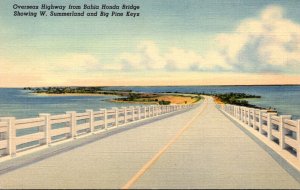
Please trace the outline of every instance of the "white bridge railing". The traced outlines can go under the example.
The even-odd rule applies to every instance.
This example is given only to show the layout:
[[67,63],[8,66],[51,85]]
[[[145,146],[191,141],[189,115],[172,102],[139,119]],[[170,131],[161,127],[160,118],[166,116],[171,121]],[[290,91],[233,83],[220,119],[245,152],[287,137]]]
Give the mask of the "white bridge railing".
[[253,129],[265,137],[266,139],[275,143],[282,149],[286,150],[290,153],[295,156],[300,160],[300,120],[292,120],[290,115],[277,115],[277,113],[273,113],[266,110],[257,109],[246,107],[226,104],[221,107],[227,113]]
[[57,115],[43,114],[39,114],[39,117],[26,119],[17,119],[13,117],[4,117],[0,118],[0,157],[11,156],[15,156],[18,152],[22,152],[26,150],[56,143],[57,142],[69,139],[74,139],[78,136],[86,134],[99,133],[128,123],[161,115],[189,108],[194,105],[189,105],[157,105],[115,108],[107,109],[100,109],[99,111],[87,110],[83,113],[77,113],[74,111],[66,112],[66,114]]

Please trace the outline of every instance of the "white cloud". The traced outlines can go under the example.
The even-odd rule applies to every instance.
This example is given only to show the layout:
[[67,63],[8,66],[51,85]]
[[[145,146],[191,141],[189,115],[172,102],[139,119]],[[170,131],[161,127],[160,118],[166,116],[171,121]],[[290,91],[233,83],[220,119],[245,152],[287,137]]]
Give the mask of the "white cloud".
[[69,73],[78,73],[95,72],[113,70],[121,70],[121,65],[119,64],[103,63],[100,58],[95,56],[95,55],[84,53],[69,53],[58,57],[47,59],[43,59],[39,61],[40,65],[42,62],[43,68],[47,68],[48,71],[52,71],[59,72],[61,71]]
[[[213,70],[217,68],[221,68],[225,69],[228,67],[217,52],[212,52],[204,56],[201,55],[193,51],[174,47],[169,49],[164,54],[159,50],[158,46],[155,42],[149,41],[144,41],[139,44],[135,53],[125,53],[121,54],[120,58],[120,62],[124,70],[166,70],[170,71],[179,70]],[[212,63],[206,60],[212,60]]]
[[120,63],[125,70],[179,70],[224,71],[257,72],[273,72],[290,71],[296,68],[300,68],[300,25],[284,17],[284,10],[279,6],[272,5],[264,9],[258,17],[254,18],[250,18],[242,21],[233,32],[220,34],[215,37],[215,49],[208,51],[202,55],[191,50],[187,50],[173,47],[163,53],[159,50],[158,45],[151,41],[146,41],[139,44],[136,51],[132,53],[123,53],[120,57]]
[[300,25],[292,21],[285,18],[281,7],[277,6],[270,6],[263,10],[258,18],[243,20],[233,33],[226,34],[222,34],[217,37],[217,41],[219,45],[219,50],[230,65],[237,70],[246,71],[252,71],[256,72],[263,71],[285,71],[291,68],[299,67],[300,63]]
[[98,56],[86,53],[72,53],[63,55],[59,57],[52,56],[42,57],[34,55],[24,55],[21,60],[13,56],[5,58],[0,56],[0,86],[4,86],[10,84],[17,86],[29,84],[35,85],[44,84],[71,84],[79,78],[83,81],[87,80],[92,81],[92,78],[100,78],[104,80],[102,75],[107,74],[108,81],[112,80],[111,75],[117,77],[129,70],[143,72],[134,72],[134,76],[147,74],[149,70],[156,70],[151,73],[162,73],[167,74],[163,71],[175,71],[170,73],[180,73],[178,76],[190,77],[193,73],[189,72],[184,73],[179,71],[231,71],[227,73],[247,72],[252,73],[281,72],[300,73],[300,25],[297,23],[285,17],[283,9],[278,6],[269,6],[260,13],[257,17],[248,19],[241,21],[233,32],[220,34],[215,37],[215,47],[202,54],[195,51],[175,47],[171,47],[165,51],[160,50],[158,43],[151,41],[144,41],[137,45],[136,51],[130,52],[125,52],[114,58],[112,62],[104,63]]
[[149,69],[151,70],[162,69],[164,64],[164,61],[160,54],[160,52],[157,46],[154,42],[150,41],[144,41],[139,44],[138,43],[137,51],[134,53],[125,53],[121,54],[120,59],[122,65],[124,70],[134,70]]

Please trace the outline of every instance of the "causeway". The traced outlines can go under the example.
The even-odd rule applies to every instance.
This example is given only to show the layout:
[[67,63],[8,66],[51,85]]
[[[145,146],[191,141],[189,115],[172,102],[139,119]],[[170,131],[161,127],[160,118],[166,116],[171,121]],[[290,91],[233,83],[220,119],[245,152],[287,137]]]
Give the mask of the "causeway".
[[[206,97],[202,103],[195,107],[179,114],[174,114],[167,117],[155,119],[150,122],[137,122],[133,128],[130,124],[122,126],[112,134],[101,134],[79,139],[69,143],[85,144],[83,146],[79,146],[68,149],[66,143],[60,146],[65,146],[65,151],[55,154],[54,148],[47,149],[48,153],[46,157],[33,162],[27,162],[14,169],[0,169],[0,188],[45,188],[49,189],[58,188],[100,188],[104,189],[111,188],[122,188],[126,189],[137,188],[175,188],[179,189],[196,188],[265,188],[300,188],[300,184],[297,179],[297,173],[291,172],[285,164],[275,159],[271,151],[266,149],[249,134],[243,130],[239,125],[219,110],[212,98]],[[22,157],[8,161],[13,167],[13,162],[20,162]],[[36,152],[25,159],[36,159],[35,155],[40,155]],[[58,151],[60,145],[56,146]],[[3,162],[1,166],[7,163]]]

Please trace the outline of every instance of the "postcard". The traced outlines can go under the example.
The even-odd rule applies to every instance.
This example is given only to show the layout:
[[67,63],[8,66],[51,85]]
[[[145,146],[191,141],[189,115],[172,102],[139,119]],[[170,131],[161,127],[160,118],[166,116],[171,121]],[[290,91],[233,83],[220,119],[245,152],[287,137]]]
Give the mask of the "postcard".
[[9,189],[219,189],[300,189],[300,1],[295,0],[112,0],[0,0],[0,188]]

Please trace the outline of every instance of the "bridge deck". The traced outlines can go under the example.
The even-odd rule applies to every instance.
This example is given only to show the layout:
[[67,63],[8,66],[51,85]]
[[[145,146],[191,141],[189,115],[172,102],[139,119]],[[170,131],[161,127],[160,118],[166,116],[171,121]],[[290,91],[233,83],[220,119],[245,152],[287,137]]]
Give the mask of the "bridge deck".
[[120,188],[124,187],[133,188],[300,188],[300,184],[265,151],[218,110],[212,100],[208,98],[201,106],[184,113],[157,121],[107,137],[92,143],[43,160],[33,164],[0,175],[0,188]]

